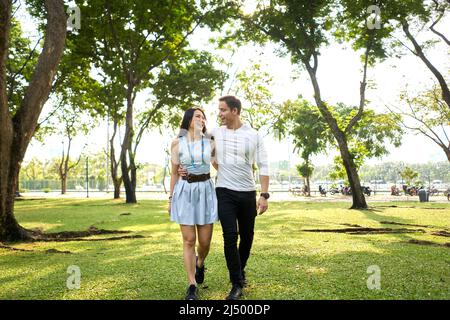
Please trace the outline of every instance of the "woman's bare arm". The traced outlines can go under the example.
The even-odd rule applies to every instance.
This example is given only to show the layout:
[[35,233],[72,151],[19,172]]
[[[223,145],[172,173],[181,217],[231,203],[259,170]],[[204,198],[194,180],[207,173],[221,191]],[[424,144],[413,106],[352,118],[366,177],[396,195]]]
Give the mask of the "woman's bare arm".
[[175,185],[179,178],[178,169],[180,164],[179,163],[179,154],[178,149],[179,143],[178,139],[176,139],[172,142],[171,147],[171,169],[170,190],[170,196],[172,196],[174,188]]
[[214,167],[217,172],[218,168],[218,167],[216,155],[216,145],[214,140],[211,140],[211,163],[213,167]]

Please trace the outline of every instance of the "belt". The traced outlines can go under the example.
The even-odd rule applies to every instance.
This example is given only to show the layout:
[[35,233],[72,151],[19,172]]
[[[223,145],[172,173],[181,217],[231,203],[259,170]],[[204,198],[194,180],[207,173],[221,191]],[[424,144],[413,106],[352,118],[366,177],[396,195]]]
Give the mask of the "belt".
[[186,176],[182,176],[183,181],[184,180],[187,180],[188,183],[199,182],[205,181],[210,179],[210,175],[209,173],[207,174],[203,174],[197,175],[189,174]]

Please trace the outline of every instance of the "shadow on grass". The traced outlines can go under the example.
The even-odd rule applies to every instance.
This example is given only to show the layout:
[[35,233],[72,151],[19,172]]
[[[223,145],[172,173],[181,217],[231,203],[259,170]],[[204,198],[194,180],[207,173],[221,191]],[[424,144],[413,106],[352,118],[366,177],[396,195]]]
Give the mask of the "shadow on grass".
[[[370,250],[342,250],[338,252],[324,252],[318,255],[312,251],[305,252],[297,250],[295,246],[286,246],[281,250],[275,250],[256,243],[247,268],[249,285],[245,290],[245,299],[391,299],[449,299],[448,286],[450,282],[449,262],[438,258],[449,252],[444,249],[373,241]],[[16,276],[7,275],[0,278],[3,299],[182,299],[188,282],[182,264],[181,247],[179,243],[160,241],[160,245],[166,248],[157,252],[142,250],[133,243],[124,241],[121,246],[112,249],[104,256],[99,257],[85,252],[77,256],[66,257],[54,256],[45,262],[40,255],[34,254],[27,259],[17,260],[14,266],[2,265],[16,271]],[[229,289],[228,276],[220,243],[216,243],[207,260],[206,282],[209,289],[201,289],[200,293],[203,299],[222,299]],[[71,265],[78,265],[81,270],[81,288],[77,290],[70,290],[65,286],[69,275],[66,268]],[[366,286],[371,273],[367,273],[370,266],[378,266],[381,271],[381,290],[371,290]]]
[[[250,284],[246,291],[245,299],[407,299],[450,298],[448,287],[450,282],[448,248],[403,243],[418,238],[412,234],[362,235],[332,234],[323,235],[303,233],[301,228],[333,225],[381,223],[386,220],[394,220],[400,223],[417,222],[417,219],[391,215],[385,210],[348,210],[348,203],[296,203],[274,203],[270,211],[257,218],[254,247],[248,264],[247,273]],[[0,266],[5,272],[0,277],[0,297],[6,299],[183,299],[187,283],[183,266],[181,238],[178,226],[169,222],[164,201],[145,201],[133,206],[102,200],[77,201],[84,205],[74,207],[65,201],[63,206],[48,204],[50,209],[28,204],[16,207],[21,223],[61,223],[48,230],[80,230],[97,223],[108,229],[132,230],[134,234],[138,233],[153,238],[113,241],[60,243],[56,244],[40,243],[36,248],[45,250],[49,244],[59,250],[69,250],[75,253],[69,256],[22,252],[0,252],[2,259]],[[229,288],[228,275],[223,254],[223,245],[220,225],[215,225],[215,236],[207,263],[206,277],[209,288],[201,291],[202,299],[223,299]],[[367,290],[367,267],[378,264],[382,273],[382,291]],[[82,287],[78,290],[70,290],[66,288],[67,268],[71,265],[80,266],[82,274]],[[125,211],[131,215],[121,216]]]

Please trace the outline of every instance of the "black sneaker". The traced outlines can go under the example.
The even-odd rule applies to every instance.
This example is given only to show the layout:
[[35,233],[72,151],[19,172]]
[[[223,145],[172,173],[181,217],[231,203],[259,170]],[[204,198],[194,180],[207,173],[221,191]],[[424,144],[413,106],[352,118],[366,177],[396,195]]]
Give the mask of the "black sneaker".
[[197,256],[196,263],[196,270],[195,277],[197,284],[202,284],[204,281],[204,279],[205,265],[201,266],[203,267],[198,267],[197,264],[198,258]]
[[239,300],[242,296],[243,295],[242,286],[239,284],[233,284],[232,288],[230,291],[230,292],[226,298],[226,300]]
[[185,300],[198,300],[198,291],[197,286],[192,284],[192,285],[189,286],[187,290]]

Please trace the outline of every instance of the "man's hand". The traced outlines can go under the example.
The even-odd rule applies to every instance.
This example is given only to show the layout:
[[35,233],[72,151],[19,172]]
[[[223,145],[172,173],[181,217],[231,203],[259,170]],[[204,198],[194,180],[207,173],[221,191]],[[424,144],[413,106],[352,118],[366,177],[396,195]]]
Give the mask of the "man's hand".
[[258,200],[257,204],[258,210],[258,215],[260,215],[264,213],[268,208],[268,200],[263,197],[260,197]]
[[187,174],[187,171],[184,167],[180,165],[178,169],[178,175],[182,177],[187,176],[188,172]]

